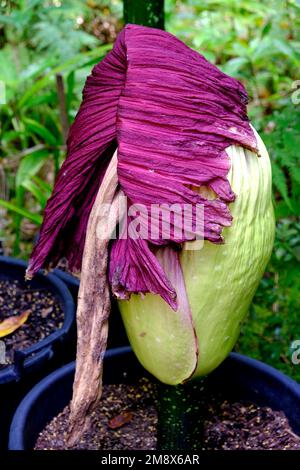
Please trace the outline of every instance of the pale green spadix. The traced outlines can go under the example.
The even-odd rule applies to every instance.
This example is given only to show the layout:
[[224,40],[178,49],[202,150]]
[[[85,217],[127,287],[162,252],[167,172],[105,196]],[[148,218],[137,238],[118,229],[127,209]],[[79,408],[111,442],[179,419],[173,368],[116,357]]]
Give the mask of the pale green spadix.
[[226,357],[234,346],[239,334],[241,326],[272,251],[275,225],[271,196],[271,169],[268,153],[260,137],[255,132],[261,157],[239,146],[228,147],[227,152],[232,164],[227,178],[237,198],[230,206],[233,222],[231,226],[223,230],[224,244],[218,245],[205,241],[202,250],[189,250],[186,243],[179,255],[182,273],[177,273],[165,262],[169,248],[162,248],[157,255],[168,277],[176,289],[179,307],[175,313],[159,295],[147,294],[143,297],[133,294],[130,300],[119,301],[120,309],[129,340],[138,359],[145,368],[161,381],[167,384],[179,384],[193,377],[206,375],[216,368]]

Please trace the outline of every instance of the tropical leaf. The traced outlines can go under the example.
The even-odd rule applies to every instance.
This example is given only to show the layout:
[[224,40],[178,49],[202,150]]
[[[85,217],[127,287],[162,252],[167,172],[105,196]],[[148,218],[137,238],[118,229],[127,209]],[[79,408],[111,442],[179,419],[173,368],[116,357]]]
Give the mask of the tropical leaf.
[[288,194],[288,190],[286,178],[281,168],[274,162],[272,162],[273,182],[275,186],[278,190],[282,196],[288,206],[291,210],[293,210],[291,202]]
[[43,219],[41,215],[32,213],[29,211],[10,202],[0,199],[0,205],[8,210],[20,215],[24,217],[38,225],[41,225]]
[[23,121],[26,127],[27,134],[28,133],[32,133],[37,135],[43,139],[46,143],[52,146],[55,146],[57,142],[57,138],[44,126],[37,121],[33,119],[29,118],[23,118]]
[[24,188],[32,194],[39,203],[43,209],[45,208],[47,201],[48,198],[44,193],[34,182],[30,180],[27,180],[22,183],[23,188]]
[[25,93],[21,98],[18,103],[18,107],[21,108],[26,105],[30,97],[36,93],[50,83],[52,78],[58,73],[64,72],[66,70],[76,70],[81,67],[85,66],[85,64],[89,58],[97,57],[98,61],[102,59],[106,53],[110,50],[112,46],[110,44],[106,44],[87,52],[78,54],[56,67],[54,67],[43,77],[34,83]]
[[48,150],[42,149],[33,152],[27,155],[21,160],[16,176],[16,187],[21,186],[25,181],[29,180],[32,176],[36,175],[45,162],[48,158],[49,154]]
[[49,198],[51,194],[52,190],[52,186],[42,179],[37,176],[33,176],[32,179],[37,185],[47,196]]

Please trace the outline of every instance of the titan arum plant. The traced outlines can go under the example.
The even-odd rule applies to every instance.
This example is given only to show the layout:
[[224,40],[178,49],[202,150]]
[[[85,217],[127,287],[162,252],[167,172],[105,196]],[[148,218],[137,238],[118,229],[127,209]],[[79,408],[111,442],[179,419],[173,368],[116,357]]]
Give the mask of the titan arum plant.
[[[98,402],[101,395],[102,361],[107,339],[107,321],[112,293],[119,301],[119,306],[131,345],[141,364],[165,385],[160,389],[166,404],[161,418],[170,429],[182,434],[181,419],[183,408],[189,408],[185,383],[192,379],[206,376],[220,364],[232,349],[239,335],[240,327],[271,254],[274,232],[274,220],[271,199],[271,172],[268,154],[263,143],[246,116],[247,94],[241,83],[223,73],[199,54],[165,31],[129,24],[120,33],[112,50],[103,61],[94,67],[83,90],[83,100],[68,137],[68,155],[60,171],[51,197],[47,205],[39,240],[33,251],[27,273],[29,279],[41,268],[54,267],[63,256],[67,259],[71,270],[82,272],[77,312],[78,330],[77,360],[70,421],[70,443],[75,442],[89,423],[88,414]],[[154,204],[163,204],[171,222],[170,238],[166,239],[161,230],[158,237],[130,237],[120,236],[108,241],[116,225],[114,217],[107,217],[99,208],[106,204],[111,205],[111,212],[117,214],[121,195],[125,195],[129,204],[149,208]],[[172,207],[175,203],[180,208],[201,206],[204,212],[203,243],[202,249],[192,249],[197,235],[178,233]],[[125,216],[129,226],[137,215],[128,211]],[[190,222],[194,228],[196,215],[193,209]],[[100,227],[107,237],[96,236]],[[139,219],[140,225],[146,227],[147,220]],[[159,214],[154,222],[159,226],[161,219]]]

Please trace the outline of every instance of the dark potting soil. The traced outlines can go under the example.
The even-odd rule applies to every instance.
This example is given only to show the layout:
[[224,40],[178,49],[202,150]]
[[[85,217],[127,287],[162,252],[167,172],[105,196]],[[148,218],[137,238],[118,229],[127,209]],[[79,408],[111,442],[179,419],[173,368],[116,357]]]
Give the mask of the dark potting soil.
[[[146,379],[142,379],[137,385],[104,385],[101,403],[97,410],[93,413],[91,429],[84,434],[79,444],[68,449],[93,450],[156,450],[156,429],[157,425],[156,398],[156,386]],[[249,403],[224,401],[220,398],[215,397],[210,400],[209,406],[205,405],[206,414],[204,421],[204,444],[203,449],[210,450],[300,450],[300,437],[293,433],[284,414],[266,407],[262,407]],[[69,407],[67,407],[48,424],[38,437],[35,450],[64,450],[68,448],[66,441],[68,430]]]
[[[90,431],[86,432],[78,445],[69,449],[90,450],[122,450],[126,449],[137,450],[154,450],[156,446],[156,430],[157,416],[155,406],[155,386],[146,379],[141,379],[137,385],[116,384],[103,386],[103,392],[100,405],[92,415],[92,423]],[[68,434],[69,407],[67,407],[48,424],[37,440],[35,450],[63,450],[67,449],[66,439]]]
[[268,407],[261,407],[249,402],[231,402],[214,398],[209,405],[204,429],[205,449],[210,450],[300,450],[300,437],[293,433],[286,417],[283,412],[273,410]]
[[47,336],[63,325],[64,318],[64,314],[58,302],[50,291],[44,288],[33,289],[29,286],[25,288],[18,280],[13,281],[0,281],[0,322],[11,316],[17,316],[26,311],[29,311],[29,316],[25,323],[12,333],[2,338],[5,343],[6,363],[0,365],[0,370],[13,362],[14,352],[17,349],[23,349],[31,346]]

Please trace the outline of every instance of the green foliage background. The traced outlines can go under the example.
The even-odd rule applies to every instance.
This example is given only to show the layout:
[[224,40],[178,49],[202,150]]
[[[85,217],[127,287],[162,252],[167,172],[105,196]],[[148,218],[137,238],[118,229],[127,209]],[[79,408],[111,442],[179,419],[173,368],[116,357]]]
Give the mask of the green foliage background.
[[[244,325],[236,350],[274,365],[300,382],[300,366],[291,363],[292,342],[300,338],[300,265],[300,90],[300,44],[300,0],[270,0],[266,1],[246,0],[166,0],[166,28],[227,73],[239,79],[245,84],[250,96],[249,115],[268,147],[272,162],[275,210],[277,222],[277,234],[272,258],[252,304],[248,320]],[[33,238],[41,222],[43,209],[50,194],[54,179],[65,154],[65,150],[56,81],[56,75],[61,74],[64,80],[66,100],[67,120],[71,123],[79,106],[83,84],[93,64],[105,56],[122,25],[122,2],[118,0],[21,0],[17,2],[2,0],[0,4],[0,81],[5,82],[6,101],[2,98],[0,106],[1,125],[0,184],[0,237],[6,253],[26,258],[31,249]]]

